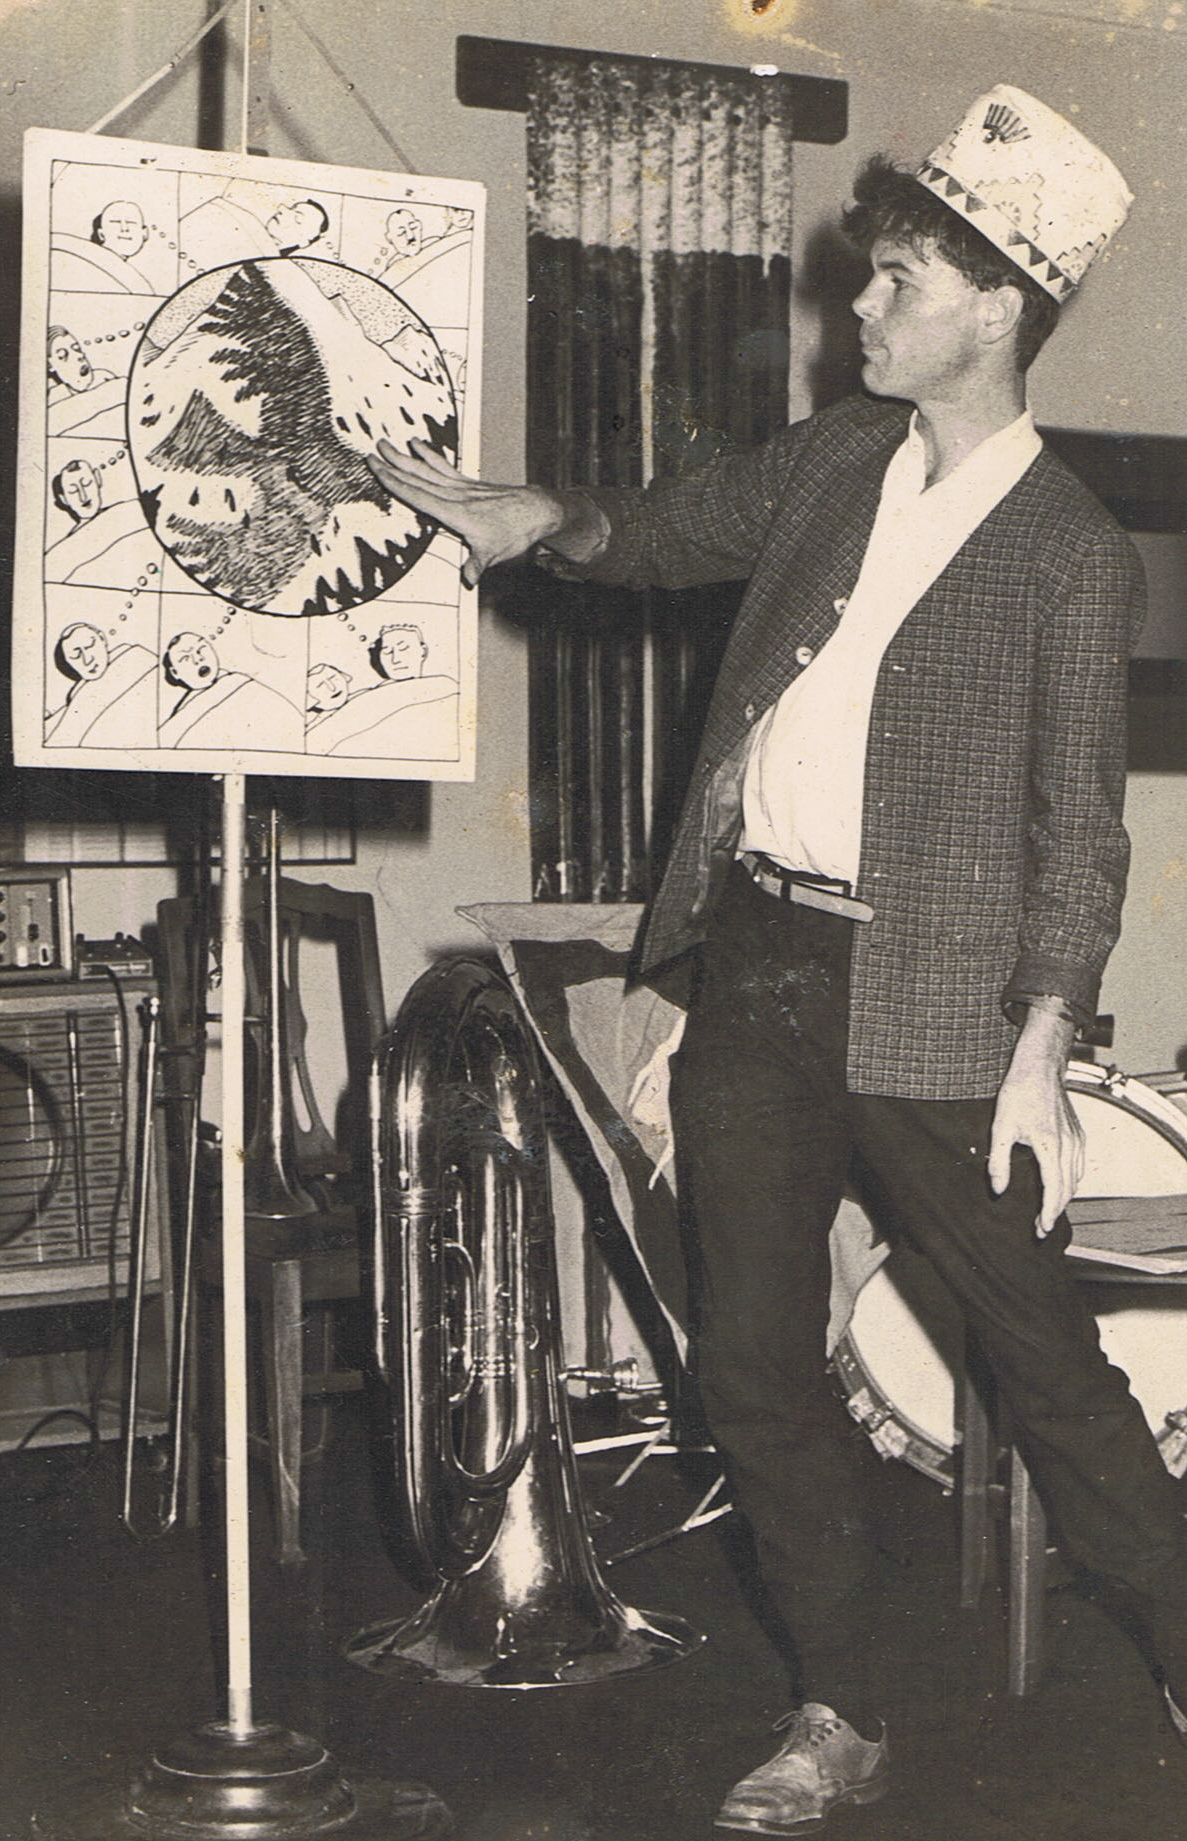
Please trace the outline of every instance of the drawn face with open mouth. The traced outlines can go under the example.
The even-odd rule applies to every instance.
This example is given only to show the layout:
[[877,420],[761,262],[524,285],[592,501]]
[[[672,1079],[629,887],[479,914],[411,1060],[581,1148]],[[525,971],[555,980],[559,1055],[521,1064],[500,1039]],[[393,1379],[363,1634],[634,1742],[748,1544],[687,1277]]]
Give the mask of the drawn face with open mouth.
[[51,334],[48,346],[47,361],[50,378],[78,394],[88,389],[93,381],[93,369],[77,339],[65,329],[57,328]]
[[171,681],[189,690],[200,689],[214,682],[220,669],[217,653],[209,641],[197,633],[184,632],[174,637],[165,651],[163,661],[167,675]]

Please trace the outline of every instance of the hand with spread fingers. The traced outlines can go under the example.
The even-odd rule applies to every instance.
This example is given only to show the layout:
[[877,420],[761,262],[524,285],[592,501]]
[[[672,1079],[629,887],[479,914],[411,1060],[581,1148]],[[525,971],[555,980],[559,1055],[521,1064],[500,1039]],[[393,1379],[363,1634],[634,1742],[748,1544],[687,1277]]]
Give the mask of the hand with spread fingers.
[[557,494],[538,486],[485,483],[462,475],[422,440],[412,440],[408,454],[401,454],[387,440],[380,440],[377,454],[368,460],[373,473],[390,494],[459,536],[470,550],[461,575],[467,586],[474,587],[488,566],[518,557],[533,546],[560,534],[565,521],[564,507]]

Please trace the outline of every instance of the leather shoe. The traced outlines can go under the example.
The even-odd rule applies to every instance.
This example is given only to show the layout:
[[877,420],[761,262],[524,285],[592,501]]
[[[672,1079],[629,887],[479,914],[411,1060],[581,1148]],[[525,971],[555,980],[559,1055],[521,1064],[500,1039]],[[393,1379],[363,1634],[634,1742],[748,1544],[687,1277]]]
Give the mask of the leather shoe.
[[885,1729],[878,1740],[865,1741],[829,1707],[811,1702],[782,1718],[773,1729],[787,1734],[776,1756],[733,1787],[715,1821],[718,1828],[782,1837],[816,1833],[832,1809],[842,1805],[874,1803],[889,1789],[888,1747]]

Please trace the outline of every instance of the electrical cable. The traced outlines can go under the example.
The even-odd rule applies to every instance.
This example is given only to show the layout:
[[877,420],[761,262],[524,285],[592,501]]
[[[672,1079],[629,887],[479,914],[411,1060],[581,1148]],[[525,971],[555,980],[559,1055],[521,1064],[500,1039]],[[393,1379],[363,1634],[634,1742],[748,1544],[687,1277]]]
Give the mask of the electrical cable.
[[[418,170],[388,130],[381,118],[357,85],[338,64],[323,39],[288,0],[279,0],[279,4],[305,35],[349,96],[354,100],[400,163],[402,170],[413,173]],[[213,29],[223,21],[234,8],[239,0],[226,0],[224,4],[189,38],[167,62],[135,88],[127,97],[97,120],[86,132],[94,134],[103,133],[155,87],[173,73]]]
[[135,89],[115,107],[98,119],[87,131],[93,135],[104,132],[151,90],[171,74],[211,31],[224,20],[239,1],[227,0],[225,4],[206,20],[200,29],[189,38],[170,59]]

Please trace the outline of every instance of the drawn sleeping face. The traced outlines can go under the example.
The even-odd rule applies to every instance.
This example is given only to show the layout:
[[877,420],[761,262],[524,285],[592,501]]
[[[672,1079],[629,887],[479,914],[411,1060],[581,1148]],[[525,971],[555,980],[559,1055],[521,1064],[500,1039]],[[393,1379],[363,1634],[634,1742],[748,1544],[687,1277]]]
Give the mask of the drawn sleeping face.
[[89,389],[94,381],[93,369],[76,337],[63,327],[53,327],[48,337],[47,364],[50,377],[76,394]]
[[311,715],[329,713],[343,706],[348,699],[350,680],[346,673],[328,664],[322,663],[312,667],[307,676],[307,713]]
[[107,644],[103,634],[91,624],[79,622],[65,628],[59,641],[60,659],[77,680],[91,680],[101,678],[108,667],[109,655]]
[[314,200],[308,199],[279,207],[266,221],[266,229],[282,250],[290,251],[306,248],[326,231],[329,220],[324,207]]
[[100,475],[90,462],[78,458],[67,463],[54,479],[54,497],[80,523],[85,522],[96,515],[102,504],[102,489]]
[[210,641],[195,632],[184,632],[175,636],[170,642],[163,656],[166,673],[171,681],[190,690],[197,690],[214,682],[219,674],[220,667],[217,654]]
[[129,201],[114,201],[100,213],[96,222],[95,239],[105,248],[125,259],[134,258],[141,250],[149,237],[140,205]]
[[419,219],[411,210],[400,208],[390,214],[386,223],[387,238],[396,255],[402,257],[416,254],[420,249],[423,239],[423,228]]
[[377,667],[385,678],[391,681],[400,681],[418,677],[422,674],[427,648],[419,628],[414,626],[390,625],[381,630],[377,659]]

